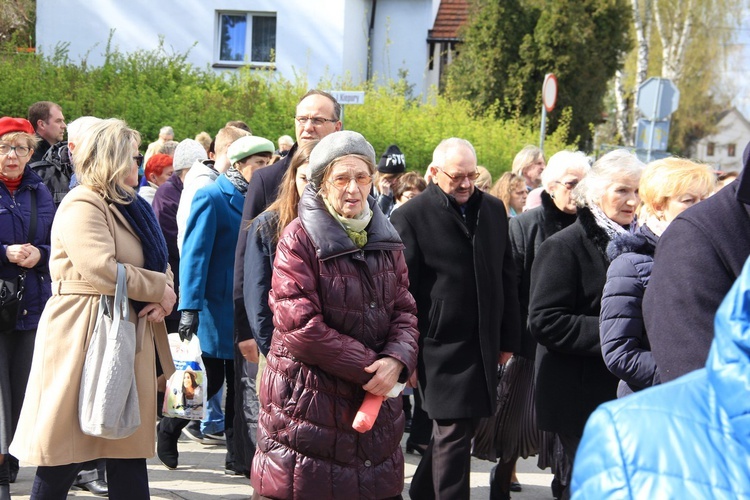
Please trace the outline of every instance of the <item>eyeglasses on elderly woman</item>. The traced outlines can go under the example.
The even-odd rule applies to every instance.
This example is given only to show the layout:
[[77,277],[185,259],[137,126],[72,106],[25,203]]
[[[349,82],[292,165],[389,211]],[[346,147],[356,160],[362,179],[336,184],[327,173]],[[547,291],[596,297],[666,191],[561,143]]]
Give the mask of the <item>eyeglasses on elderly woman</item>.
[[363,186],[367,186],[372,183],[372,176],[363,174],[354,177],[346,176],[337,176],[327,181],[333,185],[333,186],[339,189],[343,189],[349,186],[353,179],[358,185]]
[[567,189],[572,190],[578,185],[579,181],[578,179],[573,179],[575,180],[565,181],[555,181],[555,184],[559,184],[564,185]]
[[7,144],[0,144],[0,155],[4,156],[9,155],[11,151],[15,151],[17,157],[25,157],[31,152],[31,148],[24,146],[11,146]]

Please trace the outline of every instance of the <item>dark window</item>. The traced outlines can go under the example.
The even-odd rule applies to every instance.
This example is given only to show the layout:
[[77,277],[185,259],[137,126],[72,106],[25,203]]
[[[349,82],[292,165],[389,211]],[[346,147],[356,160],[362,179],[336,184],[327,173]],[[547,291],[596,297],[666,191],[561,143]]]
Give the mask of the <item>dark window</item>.
[[714,156],[715,145],[716,144],[712,142],[708,142],[707,145],[706,155],[709,156]]
[[736,144],[728,144],[727,149],[727,153],[728,157],[735,157],[736,155]]
[[267,64],[273,62],[276,45],[276,19],[275,14],[258,14],[229,12],[218,12],[218,34],[216,56],[219,62],[227,62],[241,64],[246,63]]

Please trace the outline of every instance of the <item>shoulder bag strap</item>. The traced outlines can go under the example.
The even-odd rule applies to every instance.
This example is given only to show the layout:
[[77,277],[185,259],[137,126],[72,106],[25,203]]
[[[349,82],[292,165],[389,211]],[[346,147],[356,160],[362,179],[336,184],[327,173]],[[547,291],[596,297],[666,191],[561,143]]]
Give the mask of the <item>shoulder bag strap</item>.
[[[37,208],[36,189],[30,189],[31,203],[30,209],[31,207],[30,223],[28,237],[28,243],[33,244],[36,233],[37,227],[38,212]],[[22,299],[25,286],[25,280],[27,272],[27,269],[22,269],[19,273],[19,279],[17,291],[18,300]]]
[[31,215],[29,231],[28,236],[28,242],[33,244],[36,234],[38,218],[37,201],[36,194],[36,189],[31,188],[30,192],[31,200]]

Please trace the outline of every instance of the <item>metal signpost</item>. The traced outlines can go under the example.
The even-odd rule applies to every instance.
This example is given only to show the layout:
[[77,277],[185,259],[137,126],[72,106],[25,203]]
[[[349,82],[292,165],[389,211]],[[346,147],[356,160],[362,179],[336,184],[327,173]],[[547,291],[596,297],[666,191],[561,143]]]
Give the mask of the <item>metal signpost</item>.
[[546,118],[547,112],[551,112],[554,108],[556,103],[558,84],[557,80],[554,74],[550,73],[545,75],[545,79],[543,84],[542,95],[543,105],[542,109],[541,126],[540,150],[544,151],[544,142],[546,131]]
[[340,120],[342,123],[342,131],[344,128],[344,113],[345,105],[360,105],[365,103],[365,91],[345,91],[335,90],[333,91],[328,91],[336,100],[341,106],[341,113]]
[[647,80],[640,86],[638,91],[637,106],[643,118],[638,120],[635,145],[637,155],[642,161],[647,162],[668,156],[666,152],[670,125],[670,115],[678,109],[680,93],[672,81],[667,79],[652,77]]

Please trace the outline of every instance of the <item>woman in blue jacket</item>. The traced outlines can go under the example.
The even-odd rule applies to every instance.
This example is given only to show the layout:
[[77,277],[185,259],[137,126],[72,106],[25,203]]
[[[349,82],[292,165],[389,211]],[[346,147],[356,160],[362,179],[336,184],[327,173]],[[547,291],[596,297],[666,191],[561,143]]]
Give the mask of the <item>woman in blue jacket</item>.
[[9,323],[0,332],[0,499],[9,498],[9,482],[14,481],[18,468],[18,462],[8,455],[8,449],[16,427],[22,405],[31,364],[37,325],[44,306],[51,293],[49,268],[50,232],[55,209],[52,197],[41,178],[27,166],[38,140],[29,121],[21,118],[2,117],[0,121],[0,279],[17,282],[22,278],[24,289],[15,320],[8,314]]
[[[196,333],[200,340],[208,384],[206,399],[210,399],[222,388],[225,378],[228,382],[225,421],[225,434],[227,442],[226,473],[234,473],[233,425],[234,411],[234,324],[232,291],[235,251],[240,229],[243,205],[248,183],[254,171],[267,165],[274,150],[273,142],[257,136],[244,136],[232,143],[226,151],[232,166],[213,183],[198,190],[191,204],[181,253],[179,307],[181,317],[178,329],[181,338],[189,339]],[[163,418],[158,426],[157,453],[166,468],[175,469],[178,464],[177,444],[181,431],[187,424],[187,419]]]
[[673,381],[600,406],[589,418],[577,455],[572,480],[573,499],[642,498],[706,499],[711,498],[750,498],[750,405],[750,336],[750,262],[746,262],[741,274],[719,308],[715,318],[715,332],[705,368],[688,374]]
[[654,260],[654,252],[658,239],[667,226],[677,215],[710,195],[715,185],[715,175],[709,166],[678,158],[668,158],[650,163],[644,170],[639,187],[640,196],[643,203],[641,219],[645,221],[634,234],[623,234],[615,238],[608,246],[608,254],[612,261],[607,273],[607,280],[604,287],[600,317],[600,335],[603,358],[609,370],[620,379],[617,395],[622,397],[644,388],[660,383],[659,371],[653,358],[644,324],[642,308],[643,296],[649,280]]

